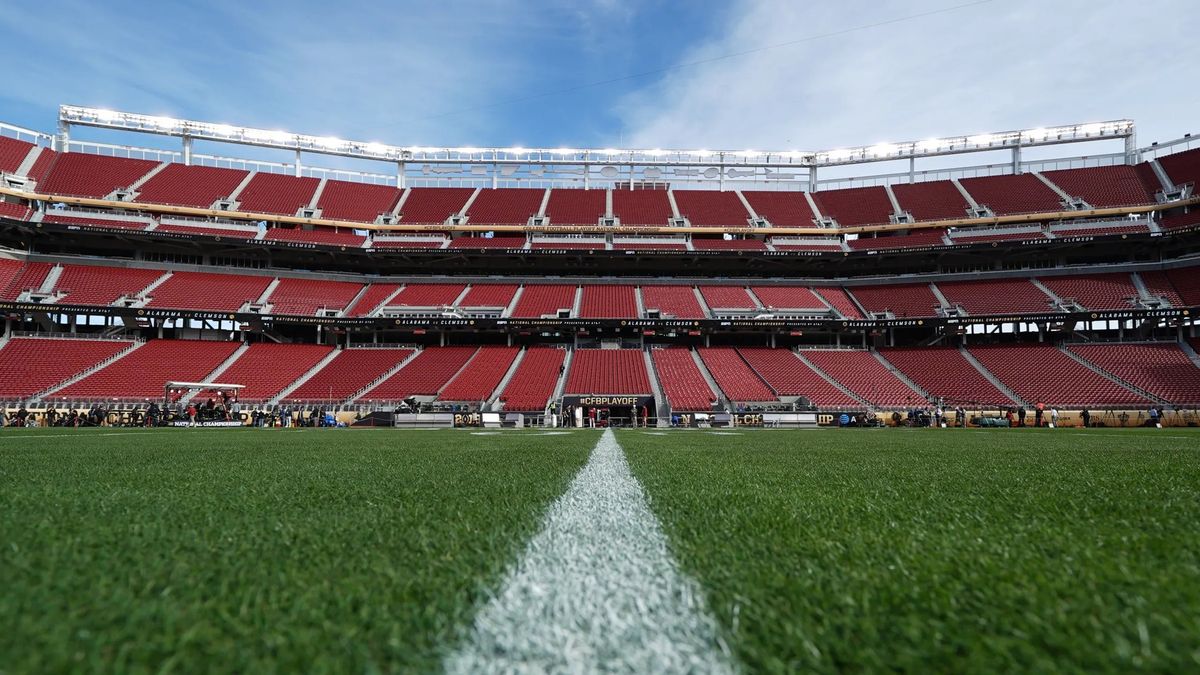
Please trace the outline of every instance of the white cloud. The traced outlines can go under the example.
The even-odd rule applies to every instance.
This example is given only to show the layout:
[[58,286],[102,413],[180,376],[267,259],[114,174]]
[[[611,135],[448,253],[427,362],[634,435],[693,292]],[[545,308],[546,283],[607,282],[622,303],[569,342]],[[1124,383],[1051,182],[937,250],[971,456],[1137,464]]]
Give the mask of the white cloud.
[[[1139,3],[1088,0],[1007,0],[674,70],[659,81],[622,99],[614,109],[625,125],[626,144],[637,147],[788,148],[814,149],[1126,117],[1138,120],[1141,141],[1165,140],[1193,130],[1200,104],[1198,88],[1184,85],[1187,70],[1200,61],[1200,42],[1195,41],[1188,21],[1169,18],[1189,16],[1195,8],[1189,0],[1151,0]],[[860,1],[828,4],[765,0],[745,3],[732,13],[724,37],[680,56],[682,64],[954,5],[953,0],[937,2]]]

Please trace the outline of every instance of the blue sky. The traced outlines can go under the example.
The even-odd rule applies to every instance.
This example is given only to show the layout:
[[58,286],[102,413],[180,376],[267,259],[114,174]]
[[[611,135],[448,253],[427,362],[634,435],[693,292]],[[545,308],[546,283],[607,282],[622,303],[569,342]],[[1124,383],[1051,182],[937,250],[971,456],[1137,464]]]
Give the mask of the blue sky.
[[1200,89],[1187,83],[1200,57],[1191,0],[1000,0],[951,9],[970,0],[850,0],[843,1],[493,0],[426,2],[144,2],[50,0],[38,3],[10,3],[0,15],[0,42],[11,65],[0,93],[0,120],[51,132],[60,102],[400,144],[443,145],[605,146],[811,149],[1127,117],[1137,119],[1142,142],[1170,139],[1199,129]]

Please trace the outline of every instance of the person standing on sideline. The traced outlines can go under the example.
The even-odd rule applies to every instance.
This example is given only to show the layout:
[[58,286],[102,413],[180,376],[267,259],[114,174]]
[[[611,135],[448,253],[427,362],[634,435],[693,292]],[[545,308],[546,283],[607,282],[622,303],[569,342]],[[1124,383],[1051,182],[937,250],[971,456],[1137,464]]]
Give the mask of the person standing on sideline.
[[1058,424],[1058,419],[1059,415],[1058,411],[1056,407],[1051,407],[1050,414],[1050,426],[1053,428],[1057,428]]
[[1080,416],[1082,423],[1082,427],[1086,428],[1090,426],[1090,413],[1086,408],[1080,412]]
[[1043,423],[1045,403],[1039,402],[1035,406],[1035,427],[1040,428]]
[[1018,422],[1018,426],[1022,427],[1026,426],[1026,418],[1027,412],[1023,406],[1018,406],[1016,413]]

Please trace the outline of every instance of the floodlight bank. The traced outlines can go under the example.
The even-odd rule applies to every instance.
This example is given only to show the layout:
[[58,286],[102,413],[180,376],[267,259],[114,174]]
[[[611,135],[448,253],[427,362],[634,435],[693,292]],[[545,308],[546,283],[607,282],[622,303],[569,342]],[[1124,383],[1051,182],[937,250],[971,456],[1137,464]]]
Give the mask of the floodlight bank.
[[505,580],[498,594],[479,612],[465,644],[445,661],[447,673],[645,672],[664,673],[734,673],[736,669],[711,615],[707,612],[699,586],[680,571],[670,553],[665,536],[612,431],[607,429],[588,460],[562,497],[551,506],[540,530]]

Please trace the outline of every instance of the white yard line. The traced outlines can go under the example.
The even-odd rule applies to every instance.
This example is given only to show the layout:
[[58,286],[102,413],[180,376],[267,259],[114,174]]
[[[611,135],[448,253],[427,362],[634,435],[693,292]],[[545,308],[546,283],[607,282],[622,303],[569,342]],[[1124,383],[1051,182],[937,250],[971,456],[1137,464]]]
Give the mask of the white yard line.
[[34,434],[12,435],[0,433],[0,440],[9,439],[26,439],[57,438],[70,437],[82,439],[101,437],[117,436],[138,435],[146,435],[155,431],[149,429],[148,431],[138,432],[95,433],[91,434],[88,432],[68,434]]
[[585,465],[562,496],[550,507],[540,530],[504,581],[498,594],[479,612],[466,643],[444,663],[448,673],[580,673],[603,672],[659,673],[733,673],[736,669],[696,583],[681,572],[670,553],[666,539],[611,430],[606,430]]

